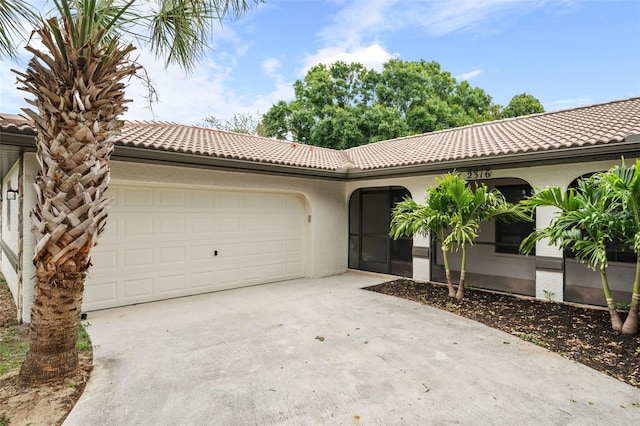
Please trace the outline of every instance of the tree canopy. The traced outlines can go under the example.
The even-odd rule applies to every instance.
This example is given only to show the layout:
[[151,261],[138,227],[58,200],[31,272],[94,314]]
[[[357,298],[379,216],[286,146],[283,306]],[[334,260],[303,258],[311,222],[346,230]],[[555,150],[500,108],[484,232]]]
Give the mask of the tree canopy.
[[[266,136],[294,140],[313,145],[342,149],[393,138],[439,130],[492,120],[501,117],[503,107],[492,103],[492,97],[480,88],[471,86],[467,81],[458,82],[450,73],[441,69],[440,64],[434,61],[408,61],[393,59],[386,63],[380,72],[366,68],[358,63],[336,62],[329,66],[320,64],[310,69],[303,79],[294,83],[295,99],[289,102],[279,100],[262,118],[262,130]],[[514,105],[513,111],[518,112]]]
[[259,114],[255,116],[249,113],[235,113],[232,118],[228,119],[219,118],[212,115],[204,118],[202,125],[204,127],[209,127],[214,129],[257,136],[262,135],[261,131],[260,118]]
[[527,93],[523,93],[514,96],[509,103],[503,110],[501,114],[502,118],[508,118],[546,112],[538,99]]

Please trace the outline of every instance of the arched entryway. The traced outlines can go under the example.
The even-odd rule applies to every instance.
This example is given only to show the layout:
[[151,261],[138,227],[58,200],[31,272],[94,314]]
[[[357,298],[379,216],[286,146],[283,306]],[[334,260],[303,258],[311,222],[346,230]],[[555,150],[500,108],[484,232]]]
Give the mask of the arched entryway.
[[362,188],[354,191],[350,197],[349,208],[349,268],[408,277],[413,276],[412,257],[413,238],[408,237],[393,240],[389,235],[391,212],[394,205],[406,197],[411,197],[410,193],[405,187],[392,186],[388,187]]

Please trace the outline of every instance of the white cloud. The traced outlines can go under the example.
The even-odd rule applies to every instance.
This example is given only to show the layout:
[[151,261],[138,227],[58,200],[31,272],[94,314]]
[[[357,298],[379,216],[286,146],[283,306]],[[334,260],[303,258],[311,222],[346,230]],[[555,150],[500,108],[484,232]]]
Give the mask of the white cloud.
[[454,78],[457,80],[462,81],[467,80],[467,81],[476,77],[482,73],[484,71],[481,69],[478,69],[465,73],[457,75]]
[[384,63],[399,55],[390,53],[379,44],[375,43],[368,46],[340,47],[330,47],[324,48],[306,58],[301,74],[304,75],[310,68],[321,63],[329,65],[337,61],[342,61],[348,63],[357,62],[363,64],[365,67],[377,70],[381,70]]
[[[440,36],[457,31],[480,31],[495,32],[499,27],[498,22],[503,22],[505,13],[525,13],[545,3],[545,0],[532,0],[525,2],[518,0],[482,0],[418,1],[380,0],[355,0],[342,3],[343,7],[334,15],[332,21],[318,33],[322,47],[305,58],[302,73],[308,71],[311,67],[320,63],[329,64],[339,60],[347,62],[359,62],[370,68],[378,69],[390,59],[399,56],[390,52],[378,41],[383,34],[397,32],[411,28],[430,36]],[[480,74],[483,70],[476,70],[459,76],[463,79],[470,79]]]
[[265,73],[270,76],[277,76],[276,71],[280,68],[281,64],[279,60],[275,57],[271,57],[266,59],[262,62],[262,68]]

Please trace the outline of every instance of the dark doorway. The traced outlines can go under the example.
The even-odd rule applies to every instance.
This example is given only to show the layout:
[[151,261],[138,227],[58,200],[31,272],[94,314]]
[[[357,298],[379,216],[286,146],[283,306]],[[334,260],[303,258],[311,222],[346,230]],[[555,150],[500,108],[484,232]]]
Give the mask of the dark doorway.
[[391,212],[396,203],[411,195],[406,188],[396,186],[358,189],[351,196],[349,206],[349,268],[389,274],[408,277],[412,277],[412,251],[413,239],[405,236],[394,241],[389,235]]

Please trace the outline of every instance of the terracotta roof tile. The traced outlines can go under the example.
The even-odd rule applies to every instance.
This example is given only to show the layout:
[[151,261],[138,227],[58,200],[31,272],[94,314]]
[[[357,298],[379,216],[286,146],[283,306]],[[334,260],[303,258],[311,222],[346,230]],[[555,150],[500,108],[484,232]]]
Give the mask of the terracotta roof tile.
[[435,132],[389,140],[353,148],[346,151],[352,161],[363,170],[476,158],[489,157],[540,151],[557,150],[588,145],[610,144],[624,141],[629,135],[640,134],[640,97],[624,100],[554,112],[478,124]]
[[145,122],[134,121],[125,123],[120,140],[120,144],[128,146],[143,147],[158,150],[172,151],[207,156],[320,169],[335,170],[347,165],[348,159],[339,151],[296,143],[194,126],[188,126],[171,123]]
[[[624,100],[554,112],[484,123],[379,142],[341,151],[284,141],[173,123],[132,121],[126,122],[118,144],[155,150],[186,153],[197,155],[325,170],[356,168],[364,170],[388,168],[407,165],[414,165],[565,149],[590,145],[613,144],[624,141],[629,135],[640,134],[640,97]],[[0,130],[10,133],[34,133],[30,121],[20,116],[0,114]]]

